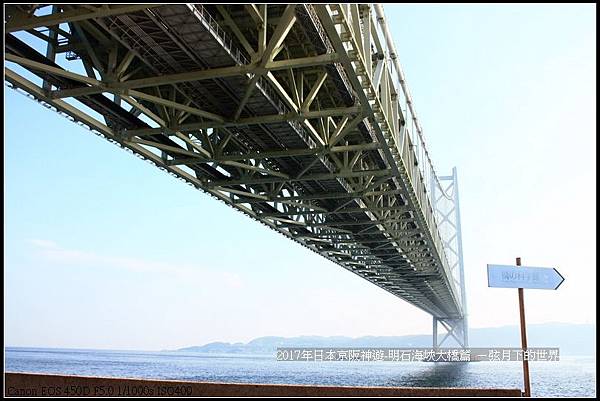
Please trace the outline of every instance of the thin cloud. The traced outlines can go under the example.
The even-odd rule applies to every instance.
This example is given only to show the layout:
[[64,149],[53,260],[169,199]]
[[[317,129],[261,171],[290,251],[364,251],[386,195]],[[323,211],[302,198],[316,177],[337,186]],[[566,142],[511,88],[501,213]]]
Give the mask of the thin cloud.
[[56,248],[58,247],[56,243],[52,241],[40,239],[29,239],[28,242],[40,248]]
[[238,274],[227,272],[217,272],[195,266],[185,265],[175,265],[168,263],[147,260],[139,258],[106,256],[84,250],[70,249],[59,246],[56,242],[42,239],[32,239],[27,241],[36,248],[38,256],[48,262],[59,263],[65,265],[74,265],[79,267],[102,268],[111,268],[124,270],[137,273],[156,274],[167,274],[171,277],[176,276],[182,279],[220,282],[229,287],[238,289],[243,286],[241,278]]

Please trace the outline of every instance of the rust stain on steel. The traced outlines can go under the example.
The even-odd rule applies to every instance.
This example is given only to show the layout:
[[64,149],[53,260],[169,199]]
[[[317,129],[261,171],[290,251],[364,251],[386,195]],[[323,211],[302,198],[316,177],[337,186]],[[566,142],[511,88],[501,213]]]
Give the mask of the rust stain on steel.
[[518,397],[522,395],[520,389],[464,388],[422,388],[400,387],[363,387],[257,384],[237,383],[223,383],[176,381],[122,378],[92,377],[7,372],[5,376],[5,396],[106,396],[203,396],[248,397],[345,396],[370,397],[385,396],[385,397],[406,396],[463,397],[467,396]]

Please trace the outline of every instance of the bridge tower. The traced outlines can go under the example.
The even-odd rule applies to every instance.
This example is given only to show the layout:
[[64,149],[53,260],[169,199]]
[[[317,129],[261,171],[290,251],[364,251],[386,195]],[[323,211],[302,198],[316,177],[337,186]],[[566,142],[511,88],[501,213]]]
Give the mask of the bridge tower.
[[[456,167],[454,167],[451,176],[439,176],[439,185],[432,181],[431,189],[434,212],[443,246],[451,273],[451,276],[460,292],[460,299],[463,315],[462,319],[449,319],[433,316],[433,347],[438,348],[450,337],[454,338],[462,347],[468,347],[468,328],[467,309],[465,285],[460,213],[458,184]],[[447,331],[444,337],[438,342],[438,323]]]

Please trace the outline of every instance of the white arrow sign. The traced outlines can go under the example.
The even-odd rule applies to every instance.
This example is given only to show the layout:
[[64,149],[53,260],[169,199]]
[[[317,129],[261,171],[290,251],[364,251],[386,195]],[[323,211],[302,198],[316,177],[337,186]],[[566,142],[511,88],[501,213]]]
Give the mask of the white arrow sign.
[[565,280],[555,268],[533,267],[505,265],[491,265],[487,264],[488,276],[488,287],[511,288],[544,289],[556,290],[562,283]]

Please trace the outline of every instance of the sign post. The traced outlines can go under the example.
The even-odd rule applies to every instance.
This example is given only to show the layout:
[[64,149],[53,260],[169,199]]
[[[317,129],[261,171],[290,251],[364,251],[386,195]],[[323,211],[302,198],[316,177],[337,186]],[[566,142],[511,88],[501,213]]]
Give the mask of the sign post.
[[521,266],[521,257],[516,257],[516,266],[500,265],[487,265],[488,275],[488,287],[507,288],[518,288],[521,340],[521,347],[523,351],[523,361],[525,396],[531,398],[531,391],[528,360],[526,330],[524,303],[524,288],[535,289],[545,289],[556,290],[562,283],[565,280],[555,268],[531,267]]
[[[523,363],[524,377],[525,397],[531,397],[530,381],[529,372],[528,358],[526,356],[527,345],[526,330],[525,314],[524,307],[524,297],[523,288],[518,288],[519,303],[520,315],[520,320],[521,342],[523,353]],[[521,258],[517,256],[516,261],[516,265],[521,267]]]

